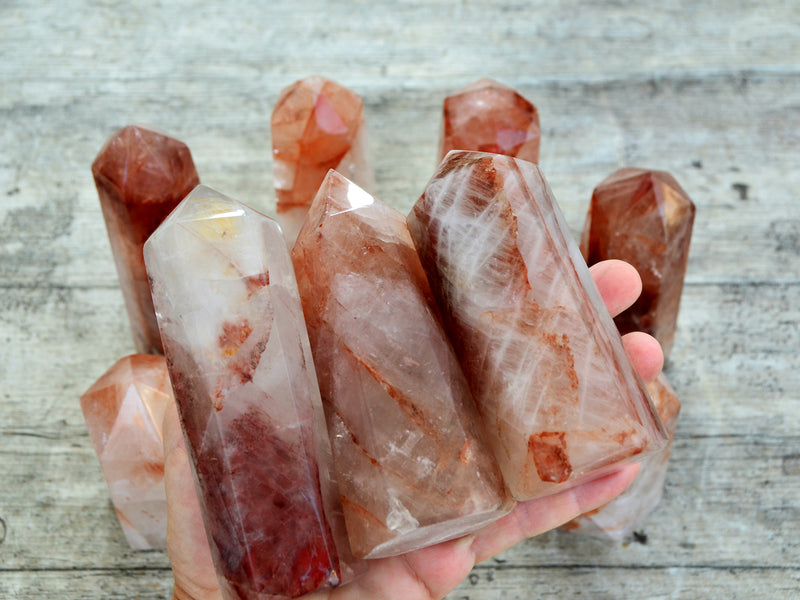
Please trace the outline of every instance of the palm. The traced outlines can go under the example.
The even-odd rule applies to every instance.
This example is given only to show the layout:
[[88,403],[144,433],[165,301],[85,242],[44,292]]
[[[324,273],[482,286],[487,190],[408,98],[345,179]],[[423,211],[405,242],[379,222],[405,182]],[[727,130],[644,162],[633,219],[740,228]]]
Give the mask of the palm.
[[[308,595],[307,600],[351,600],[378,599],[429,600],[441,598],[457,586],[468,574],[474,565],[523,540],[559,526],[580,514],[604,504],[621,492],[635,477],[638,467],[630,464],[619,471],[552,496],[520,503],[509,515],[471,535],[396,557],[372,561],[366,574],[352,583],[329,591]],[[217,599],[221,596],[211,559],[176,412],[174,410],[165,417],[164,438],[166,458],[165,471],[169,512],[167,542],[175,580],[176,598]],[[640,293],[641,284],[634,268],[618,261],[608,261],[594,266],[591,271],[610,313],[616,315],[634,302]],[[660,373],[663,359],[658,343],[646,334],[632,333],[623,338],[628,355],[643,380],[650,381]]]

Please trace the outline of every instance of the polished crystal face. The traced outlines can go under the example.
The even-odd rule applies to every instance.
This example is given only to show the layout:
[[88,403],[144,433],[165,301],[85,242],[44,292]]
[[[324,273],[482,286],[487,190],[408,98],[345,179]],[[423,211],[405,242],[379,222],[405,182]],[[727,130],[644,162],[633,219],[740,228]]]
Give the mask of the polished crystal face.
[[142,353],[162,353],[162,347],[155,316],[142,253],[144,243],[163,220],[199,182],[189,149],[181,142],[164,134],[142,126],[128,126],[111,135],[91,166],[96,185],[137,350]]
[[485,440],[469,388],[439,320],[428,283],[402,214],[383,204],[335,171],[331,171],[321,186],[292,252],[329,428],[351,546],[355,554],[369,558],[391,556],[464,535],[506,514],[513,505]]
[[185,433],[215,565],[226,596],[234,598],[294,597],[339,583],[348,576],[348,553],[335,480],[333,476],[331,452],[298,293],[286,243],[276,222],[205,186],[198,186],[161,225],[145,246],[145,257],[179,412]]
[[312,76],[294,83],[281,92],[271,117],[274,179],[277,198],[278,220],[290,245],[293,243],[317,191],[329,169],[335,169],[370,192],[374,186],[373,173],[367,154],[367,135],[363,111],[363,102],[360,96],[337,83],[318,76]]
[[133,355],[119,360],[81,396],[81,405],[87,427],[109,488],[111,498],[124,533],[131,547],[137,549],[157,549],[166,547],[166,501],[164,485],[164,465],[162,429],[163,416],[168,406],[174,401],[165,359],[161,356]]
[[615,319],[622,335],[631,331],[644,331],[654,336],[661,344],[666,357],[670,353],[674,340],[681,296],[687,264],[695,211],[694,204],[672,176],[665,172],[630,168],[623,168],[611,175],[594,190],[581,241],[581,249],[586,262],[591,265],[602,260],[619,259],[631,263],[642,277],[643,291],[636,303]]
[[662,497],[671,449],[681,404],[677,395],[663,373],[655,381],[645,386],[670,437],[670,443],[665,449],[645,459],[635,480],[622,494],[604,506],[583,515],[563,526],[563,530],[616,541],[621,541],[628,537],[647,515],[653,511]]
[[540,134],[539,116],[536,107],[514,89],[490,79],[481,79],[445,98],[444,102],[439,155],[440,161],[450,150],[469,150],[502,154],[538,163],[539,156]]
[[618,334],[540,169],[532,163],[496,154],[450,152],[408,216],[409,228],[444,318],[446,328],[471,387],[492,446],[508,486],[518,500],[552,493],[603,472],[621,461],[639,458],[664,447],[667,437],[642,384],[627,359]]

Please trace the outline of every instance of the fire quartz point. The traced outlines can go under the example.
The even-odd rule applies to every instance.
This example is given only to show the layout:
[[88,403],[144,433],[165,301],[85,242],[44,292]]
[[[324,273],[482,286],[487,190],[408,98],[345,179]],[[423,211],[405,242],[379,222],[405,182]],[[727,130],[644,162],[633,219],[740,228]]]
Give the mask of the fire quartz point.
[[608,259],[620,259],[630,263],[637,269],[642,279],[643,291],[636,303],[614,320],[622,334],[640,330],[651,334],[661,343],[665,356],[669,355],[674,340],[680,301],[687,264],[695,211],[695,207],[686,193],[671,175],[662,171],[624,168],[615,172],[594,189],[581,240],[581,251],[589,265]]
[[537,163],[539,158],[540,130],[538,111],[534,105],[512,88],[493,80],[484,78],[477,81],[447,97],[444,102],[439,155],[440,161],[450,150],[466,150],[498,153]]
[[312,76],[295,82],[281,91],[271,118],[274,179],[277,198],[277,216],[290,247],[294,242],[317,191],[329,169],[335,169],[368,191],[374,189],[374,175],[368,159],[367,134],[363,111],[363,101],[359,95],[335,82],[319,76]]
[[138,550],[166,548],[166,506],[162,428],[163,417],[167,408],[174,400],[164,357],[137,354],[121,358],[83,394],[80,401],[85,421],[108,486],[112,502],[129,545]]
[[181,142],[162,133],[140,126],[127,126],[113,134],[104,145],[92,165],[92,170],[136,347],[139,353],[162,354],[162,348],[142,253],[143,244],[163,220],[199,182],[198,176],[188,147]]
[[622,494],[604,506],[581,516],[563,526],[563,530],[617,541],[621,541],[630,535],[643,518],[655,508],[662,496],[669,458],[681,404],[675,391],[662,372],[656,380],[646,386],[670,438],[668,447],[644,460],[637,478]]
[[663,449],[668,439],[642,384],[626,357],[620,338],[548,186],[536,164],[490,153],[450,152],[408,216],[409,228],[445,320],[446,328],[471,387],[503,475],[515,499],[522,500],[549,494],[603,473],[619,462]]
[[205,186],[198,186],[149,238],[144,251],[170,373],[216,569],[226,599],[293,598],[321,588],[337,585],[352,574],[332,467],[332,457],[311,354],[289,253],[279,227],[273,220]]
[[402,214],[378,201],[334,170],[330,172],[319,190],[292,252],[328,423],[351,548],[359,557],[378,558],[400,554],[469,533],[509,512],[513,505],[491,452],[483,440],[477,413],[466,381],[440,323],[430,289]]

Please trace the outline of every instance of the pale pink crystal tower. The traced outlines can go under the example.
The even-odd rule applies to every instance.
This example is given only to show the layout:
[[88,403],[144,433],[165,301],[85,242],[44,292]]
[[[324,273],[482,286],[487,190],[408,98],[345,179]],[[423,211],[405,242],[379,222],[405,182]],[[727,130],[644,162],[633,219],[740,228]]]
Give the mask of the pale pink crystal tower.
[[453,343],[471,387],[506,481],[516,499],[527,499],[564,489],[587,477],[600,474],[621,461],[641,458],[664,447],[668,439],[642,384],[627,359],[618,334],[545,181],[536,164],[499,155],[473,152],[450,152],[409,215],[409,226]]
[[635,528],[656,506],[662,497],[670,453],[681,405],[677,395],[663,373],[655,381],[646,386],[670,437],[669,446],[660,452],[646,458],[642,463],[640,471],[636,479],[625,491],[612,501],[600,508],[585,514],[563,526],[564,530],[616,541],[621,541],[631,534]]
[[359,95],[333,81],[317,76],[313,76],[298,81],[284,89],[279,96],[271,117],[274,181],[277,197],[277,216],[290,247],[294,241],[317,191],[329,169],[335,169],[370,192],[374,186],[373,172],[367,156],[367,134],[363,111],[363,101]]
[[695,206],[674,178],[666,172],[623,167],[595,187],[581,240],[581,249],[584,257],[589,265],[608,259],[619,259],[631,263],[642,277],[643,291],[636,303],[617,317],[615,321],[622,334],[638,330],[651,334],[661,343],[665,356],[669,355],[673,344],[688,257],[695,212]]
[[332,457],[298,293],[286,243],[276,222],[205,186],[198,186],[163,223],[145,245],[145,256],[178,408],[192,463],[212,554],[226,599],[291,598],[340,583],[348,574],[345,559],[348,550],[332,467]]
[[292,252],[329,428],[351,547],[357,556],[376,558],[404,553],[468,533],[506,514],[513,506],[497,466],[485,444],[469,388],[440,323],[430,289],[402,214],[378,201],[335,171],[331,171],[321,186]]
[[491,79],[483,78],[447,97],[444,102],[439,154],[440,161],[450,150],[467,150],[489,152],[507,155],[537,163],[539,158],[540,132],[539,116],[536,107],[514,89]]
[[92,166],[93,174],[136,347],[140,353],[162,354],[162,348],[142,253],[144,243],[162,221],[199,182],[198,176],[189,150],[185,144],[162,133],[140,126],[127,126],[111,136],[99,153]]
[[132,355],[119,360],[83,394],[80,401],[85,421],[108,486],[112,502],[127,540],[132,548],[141,550],[166,548],[166,507],[162,429],[163,416],[168,406],[174,402],[165,359],[161,356]]

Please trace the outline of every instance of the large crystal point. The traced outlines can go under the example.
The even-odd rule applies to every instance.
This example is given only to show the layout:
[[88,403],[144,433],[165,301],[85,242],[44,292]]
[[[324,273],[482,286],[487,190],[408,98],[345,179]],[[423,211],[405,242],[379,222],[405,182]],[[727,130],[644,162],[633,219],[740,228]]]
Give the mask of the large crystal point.
[[170,403],[174,402],[165,359],[161,356],[132,355],[119,360],[82,395],[80,402],[87,427],[104,474],[117,515],[128,542],[133,549],[153,549],[166,547],[166,507],[162,429],[163,416]]
[[620,495],[612,501],[600,508],[585,514],[565,525],[563,530],[619,541],[629,536],[644,517],[654,509],[662,497],[672,443],[681,405],[677,395],[665,376],[661,374],[655,381],[646,386],[649,393],[670,437],[669,446],[660,452],[646,458],[642,463],[639,474],[632,484]]
[[[336,520],[342,517],[332,467],[331,451],[298,292],[286,243],[276,222],[205,186],[196,187],[145,244],[145,256],[172,382],[195,476],[209,540],[225,598],[265,599],[293,597],[342,582],[347,541]],[[337,548],[338,534],[344,543]]]
[[277,197],[277,217],[291,248],[317,191],[329,169],[335,169],[368,191],[374,187],[373,172],[367,156],[367,134],[363,112],[363,101],[359,95],[333,81],[315,75],[294,83],[281,92],[271,118],[271,130],[273,151],[274,181]]
[[687,263],[695,210],[695,206],[674,178],[666,172],[629,168],[624,168],[615,172],[595,188],[581,239],[581,250],[589,266],[602,260],[617,258],[630,263],[639,271],[643,285],[642,294],[635,304],[615,319],[622,335],[638,329],[651,334],[661,343],[665,356],[669,355],[673,343]]
[[506,514],[513,505],[480,427],[478,416],[466,381],[440,323],[430,289],[402,214],[380,202],[333,170],[323,182],[292,252],[329,428],[351,546],[355,555],[370,558],[391,556],[464,535]]
[[471,152],[450,152],[409,215],[409,226],[453,343],[471,387],[507,484],[517,499],[526,499],[563,489],[588,476],[596,476],[621,461],[659,450],[666,444],[667,437],[642,384],[627,359],[618,334],[545,181],[536,164],[499,155]]
[[468,150],[498,153],[538,163],[540,138],[539,116],[535,106],[515,90],[494,80],[483,78],[447,97],[444,102],[439,157],[443,158],[450,150]]
[[136,348],[141,353],[154,354],[163,352],[142,253],[143,244],[163,220],[199,182],[189,149],[181,142],[166,135],[141,126],[127,126],[111,136],[96,157],[92,169],[131,326]]

